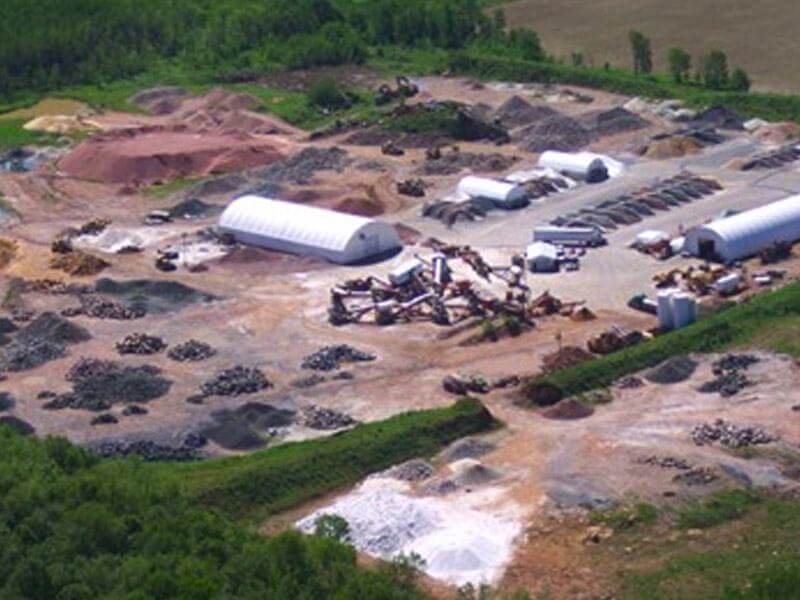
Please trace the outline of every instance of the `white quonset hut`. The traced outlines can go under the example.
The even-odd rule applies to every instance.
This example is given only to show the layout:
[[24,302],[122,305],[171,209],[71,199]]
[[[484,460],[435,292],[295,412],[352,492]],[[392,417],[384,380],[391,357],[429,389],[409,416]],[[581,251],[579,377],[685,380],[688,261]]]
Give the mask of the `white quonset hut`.
[[236,199],[225,209],[219,220],[219,231],[232,235],[235,240],[241,243],[294,254],[320,257],[339,264],[357,263],[389,252],[403,246],[394,227],[389,224],[362,217],[330,210],[256,196],[248,195]]
[[558,251],[555,245],[544,242],[534,242],[527,247],[526,252],[526,262],[529,270],[533,272],[557,272],[559,269],[559,262]]
[[525,188],[517,184],[483,177],[467,176],[460,181],[457,187],[458,193],[474,199],[484,199],[489,200],[499,207],[506,208],[514,208],[526,205],[528,201]]
[[539,167],[552,169],[575,179],[583,180],[591,183],[604,181],[613,175],[606,160],[611,163],[611,159],[589,152],[570,153],[557,151],[545,151],[540,157],[538,163]]
[[798,195],[697,227],[689,231],[686,235],[684,250],[701,258],[721,260],[726,262],[736,260],[754,255],[777,242],[794,242],[800,239],[800,195]]

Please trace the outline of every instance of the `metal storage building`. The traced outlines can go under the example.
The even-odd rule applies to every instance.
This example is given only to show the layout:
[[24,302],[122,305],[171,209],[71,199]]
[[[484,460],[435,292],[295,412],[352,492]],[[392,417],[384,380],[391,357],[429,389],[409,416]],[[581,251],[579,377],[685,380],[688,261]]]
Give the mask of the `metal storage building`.
[[340,264],[355,263],[387,253],[403,246],[394,227],[386,223],[350,214],[252,195],[237,198],[225,209],[219,220],[219,231],[232,235],[237,242],[289,253],[319,257]]
[[695,256],[725,261],[732,261],[754,255],[777,242],[794,242],[800,239],[800,194],[697,227],[687,232],[684,249]]
[[528,204],[527,193],[524,187],[515,183],[511,183],[483,177],[467,176],[460,181],[457,187],[458,194],[469,196],[471,198],[491,200],[496,206],[504,208],[516,208]]

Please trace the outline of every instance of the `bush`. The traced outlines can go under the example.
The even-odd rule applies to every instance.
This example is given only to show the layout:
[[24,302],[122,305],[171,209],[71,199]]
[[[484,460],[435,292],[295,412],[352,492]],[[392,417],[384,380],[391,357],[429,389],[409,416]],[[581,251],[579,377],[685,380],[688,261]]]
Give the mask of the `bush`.
[[346,91],[334,80],[330,78],[326,78],[313,84],[308,93],[308,101],[311,105],[322,109],[334,111],[348,108],[352,103]]

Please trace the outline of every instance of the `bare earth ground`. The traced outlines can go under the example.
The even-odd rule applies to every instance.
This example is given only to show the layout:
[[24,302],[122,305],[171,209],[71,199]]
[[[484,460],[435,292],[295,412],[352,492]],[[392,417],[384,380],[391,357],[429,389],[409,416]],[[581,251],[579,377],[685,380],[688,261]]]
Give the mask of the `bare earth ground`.
[[[177,443],[209,421],[212,411],[258,400],[291,410],[310,404],[333,408],[363,421],[382,419],[403,411],[447,405],[454,400],[440,387],[443,376],[453,373],[478,373],[490,378],[537,371],[543,356],[557,349],[559,342],[583,346],[588,338],[614,324],[643,329],[655,326],[654,317],[626,309],[625,300],[636,291],[654,292],[650,279],[658,272],[696,262],[678,257],[665,264],[626,248],[639,230],[655,227],[669,231],[705,221],[726,208],[751,208],[800,190],[800,176],[795,165],[772,171],[746,174],[723,167],[731,160],[758,152],[761,142],[742,133],[696,156],[656,162],[635,158],[630,149],[670,125],[656,120],[649,129],[601,140],[591,147],[626,162],[626,173],[618,179],[540,200],[524,210],[491,214],[484,220],[450,228],[418,214],[423,200],[399,196],[393,183],[410,175],[425,159],[420,149],[399,158],[384,157],[376,147],[346,147],[353,157],[381,162],[382,171],[319,172],[308,185],[287,185],[286,197],[336,209],[347,199],[377,202],[385,220],[410,226],[422,235],[474,246],[493,264],[504,264],[529,241],[533,225],[686,170],[720,179],[726,190],[609,234],[609,246],[588,253],[579,272],[528,277],[535,294],[548,289],[567,300],[584,300],[599,318],[582,324],[557,315],[538,320],[535,330],[492,344],[462,345],[475,330],[455,332],[425,322],[382,327],[366,324],[334,328],[326,320],[329,287],[345,279],[385,273],[423,248],[410,245],[403,253],[375,266],[337,267],[311,260],[260,252],[208,261],[206,272],[161,273],[152,266],[158,248],[174,245],[202,254],[192,235],[216,222],[212,217],[154,227],[142,226],[142,215],[155,208],[168,208],[184,197],[182,193],[163,200],[132,190],[69,178],[51,168],[28,174],[0,174],[0,191],[19,216],[2,226],[3,236],[19,241],[18,253],[2,274],[0,294],[7,292],[10,277],[88,282],[93,278],[71,278],[49,268],[51,238],[63,229],[99,216],[111,219],[114,234],[138,236],[145,251],[131,255],[104,254],[101,242],[88,240],[84,246],[113,263],[101,276],[121,280],[139,278],[178,281],[220,299],[132,321],[73,319],[91,331],[92,340],[71,348],[67,357],[29,371],[11,374],[0,386],[18,399],[13,413],[35,426],[39,434],[62,434],[81,444],[122,437]],[[460,490],[445,497],[447,502],[475,504],[488,514],[511,514],[523,532],[501,584],[504,588],[557,589],[556,598],[607,592],[604,579],[580,561],[581,522],[566,521],[575,536],[548,538],[553,519],[574,518],[581,505],[606,505],[638,497],[669,504],[746,477],[757,485],[796,485],[767,459],[746,460],[713,446],[695,447],[688,434],[694,425],[721,417],[736,423],[759,425],[780,436],[782,446],[798,448],[800,430],[790,418],[800,377],[797,366],[787,358],[767,355],[749,373],[758,383],[731,400],[695,391],[709,376],[710,358],[705,358],[692,379],[682,383],[615,392],[614,401],[583,421],[556,421],[515,406],[506,393],[494,392],[484,398],[489,408],[507,427],[490,438],[496,449],[480,459],[502,477],[476,490]],[[147,404],[149,415],[123,418],[115,425],[89,426],[93,413],[69,410],[46,412],[35,395],[44,390],[67,391],[64,373],[80,356],[117,359],[127,364],[157,364],[174,383],[168,395]],[[343,342],[378,355],[377,362],[346,367],[356,378],[298,390],[291,382],[309,373],[300,369],[301,359],[321,346]],[[212,344],[219,352],[203,364],[178,364],[161,355],[119,358],[113,345],[132,331],[160,335],[172,346],[193,337]],[[213,398],[200,405],[184,402],[212,373],[235,364],[260,367],[276,388],[240,398]],[[420,100],[451,98],[495,107],[517,93],[536,105],[535,87],[479,86],[461,79],[424,78]],[[671,481],[674,472],[636,462],[653,454],[676,456],[719,471],[720,479],[710,486],[685,487]],[[31,293],[19,299],[23,308],[39,312],[77,305],[75,298]],[[626,98],[584,90],[596,98],[592,104],[558,103],[556,109],[572,114],[621,105]],[[522,159],[513,169],[534,165],[537,156],[512,147],[464,143],[461,151],[514,153]],[[333,496],[282,516],[265,528],[282,527],[331,501]],[[451,192],[460,177],[431,177],[428,199]],[[103,117],[113,128],[142,125],[141,118],[111,113]],[[321,433],[293,426],[286,439],[300,439]],[[224,207],[231,194],[205,195],[204,201]],[[795,258],[783,264],[793,279],[800,269]],[[317,146],[341,145],[345,135],[321,141]],[[450,473],[448,463],[436,462],[440,474]],[[212,444],[212,454],[230,453]],[[490,287],[499,295],[505,288],[496,283]]]
[[631,61],[627,35],[631,29],[639,30],[652,39],[656,69],[665,71],[668,48],[682,46],[696,57],[715,49],[724,49],[732,63],[744,67],[752,77],[757,89],[795,92],[800,89],[800,78],[794,68],[794,60],[800,47],[795,32],[800,20],[800,5],[790,0],[766,0],[759,2],[744,0],[675,0],[671,2],[656,0],[599,0],[522,0],[505,6],[508,23],[514,26],[529,26],[538,32],[546,49],[554,55],[569,59],[571,52],[583,52],[590,64],[600,66],[609,61],[613,66],[628,67]]

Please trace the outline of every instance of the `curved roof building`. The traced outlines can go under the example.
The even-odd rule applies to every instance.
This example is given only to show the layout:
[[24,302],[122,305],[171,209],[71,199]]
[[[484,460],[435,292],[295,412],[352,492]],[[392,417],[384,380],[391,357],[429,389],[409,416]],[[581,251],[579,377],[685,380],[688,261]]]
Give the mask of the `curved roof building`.
[[320,257],[338,264],[357,263],[389,252],[403,246],[395,229],[389,224],[350,214],[252,195],[247,195],[234,200],[221,215],[219,221],[219,231],[232,235],[237,242],[294,254]]
[[794,196],[697,227],[687,233],[684,249],[692,254],[704,258],[731,261],[754,255],[777,242],[794,242],[800,239],[800,195]]

